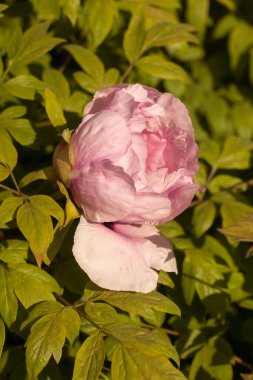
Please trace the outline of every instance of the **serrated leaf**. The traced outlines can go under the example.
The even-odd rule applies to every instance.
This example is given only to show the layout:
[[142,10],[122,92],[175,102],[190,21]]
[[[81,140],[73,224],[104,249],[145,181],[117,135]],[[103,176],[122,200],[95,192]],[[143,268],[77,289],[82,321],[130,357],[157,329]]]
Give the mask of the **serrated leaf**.
[[202,236],[212,225],[214,221],[216,213],[216,208],[213,202],[209,200],[206,201],[198,205],[194,208],[192,222],[194,227],[195,235],[198,237]]
[[86,1],[85,8],[88,15],[88,22],[89,32],[88,39],[91,49],[97,48],[104,40],[107,36],[111,29],[113,24],[113,18],[115,10],[115,4],[113,0],[108,0],[104,2],[100,0],[92,0],[90,1]]
[[41,92],[44,90],[45,86],[42,81],[31,75],[20,75],[14,78],[13,78],[6,82],[4,86],[7,91],[12,95],[22,99],[34,100],[36,91]]
[[27,174],[20,180],[19,185],[21,188],[26,186],[35,181],[39,180],[56,181],[57,177],[55,172],[52,166],[50,166],[42,169],[31,172]]
[[94,286],[90,291],[90,285],[88,285],[85,291],[85,298],[88,300],[102,300],[108,303],[125,311],[139,315],[151,319],[155,317],[153,309],[159,311],[168,313],[176,315],[180,315],[180,311],[176,304],[168,298],[164,296],[156,291],[144,294],[140,293],[106,291],[100,290]]
[[167,60],[163,56],[156,54],[151,54],[140,59],[136,62],[135,66],[144,72],[150,75],[157,77],[161,79],[180,80],[186,82],[190,80],[185,70],[178,65]]
[[0,312],[5,323],[9,326],[15,321],[17,314],[18,307],[18,303],[16,298],[14,294],[8,268],[6,264],[1,264],[0,262],[0,290],[1,288],[0,297]]
[[60,225],[63,225],[64,219],[64,213],[62,209],[54,199],[46,195],[34,195],[29,197],[29,202],[30,200],[31,204],[39,208],[49,215],[54,217],[55,218],[59,221]]
[[[143,45],[146,37],[146,33],[144,27],[145,24],[144,17],[142,12],[139,8],[132,16],[129,24],[124,36],[123,44],[124,52],[126,56],[130,63],[134,63],[142,54],[143,50]],[[135,37],[138,36],[138,38]]]
[[50,244],[53,239],[54,234],[52,222],[50,216],[44,213],[40,208],[33,205],[29,202],[27,202],[19,208],[17,215],[17,222],[18,226],[25,237],[28,241],[32,251],[37,261],[38,265],[41,265],[42,259]]
[[0,317],[0,357],[1,359],[4,344],[5,342],[5,326],[3,321]]
[[104,76],[104,66],[100,59],[93,53],[89,50],[79,45],[72,44],[70,45],[65,45],[64,48],[69,52],[84,71],[93,78],[99,83],[102,79]]
[[79,349],[76,356],[73,375],[72,380],[91,380],[89,379],[97,380],[99,376],[101,369],[102,369],[105,357],[105,348],[103,339],[102,335],[99,330],[98,332],[91,336],[87,338]]
[[113,325],[107,328],[111,335],[117,338],[117,343],[120,343],[119,347],[114,351],[112,359],[112,376],[113,380],[131,379],[136,380],[143,380],[151,378],[155,380],[170,379],[185,380],[183,374],[179,371],[167,360],[166,356],[175,355],[177,356],[176,352],[172,345],[166,344],[156,335],[134,326],[122,325]]
[[0,225],[4,225],[4,224],[9,222],[10,221],[14,218],[14,215],[18,207],[23,203],[23,199],[20,197],[9,197],[2,202],[0,208]]
[[56,362],[59,363],[62,353],[62,349],[67,337],[69,341],[73,342],[79,331],[80,319],[76,311],[75,311],[70,307],[65,307],[58,303],[58,308],[55,308],[53,312],[46,314],[34,323],[31,329],[31,332],[26,342],[27,351],[26,352],[26,358],[27,370],[30,377],[36,377],[47,364],[52,355]]
[[53,125],[54,127],[61,126],[67,123],[67,122],[64,116],[62,108],[56,96],[53,91],[52,91],[48,88],[46,88],[44,93],[45,99],[45,108],[49,119]]
[[27,308],[34,304],[41,302],[42,301],[51,300],[55,299],[51,292],[55,292],[61,295],[62,291],[57,282],[47,273],[41,269],[33,265],[27,264],[9,264],[9,273],[13,288],[14,292],[18,298],[25,308]]

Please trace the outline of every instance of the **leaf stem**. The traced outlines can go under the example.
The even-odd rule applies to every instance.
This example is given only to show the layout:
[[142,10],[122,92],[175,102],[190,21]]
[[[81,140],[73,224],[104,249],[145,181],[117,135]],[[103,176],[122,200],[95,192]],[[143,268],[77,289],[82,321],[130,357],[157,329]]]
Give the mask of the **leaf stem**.
[[119,83],[123,83],[126,78],[130,73],[132,70],[134,66],[134,62],[130,63],[128,67],[127,67],[125,71],[122,75],[119,80]]
[[18,191],[7,186],[2,184],[0,184],[0,188],[4,188],[3,189],[11,192],[17,195],[21,195],[20,194]]

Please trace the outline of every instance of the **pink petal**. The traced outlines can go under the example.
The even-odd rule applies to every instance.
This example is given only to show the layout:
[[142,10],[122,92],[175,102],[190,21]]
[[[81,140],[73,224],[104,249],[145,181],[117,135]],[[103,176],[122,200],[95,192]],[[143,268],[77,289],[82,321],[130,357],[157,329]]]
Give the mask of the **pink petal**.
[[[163,236],[161,235],[159,231],[155,226],[147,225],[130,225],[114,223],[113,226],[113,230],[120,234],[133,239],[139,239],[139,244],[141,244],[142,248],[141,252],[145,260],[151,268],[158,270],[164,270],[170,272],[177,272],[177,267],[171,243]],[[145,237],[145,239],[140,240],[140,239]]]
[[[104,288],[112,290],[123,291],[150,292],[156,288],[158,277],[157,273],[149,267],[142,253],[143,247],[143,239],[139,242],[134,239],[128,238],[113,231],[101,224],[88,223],[82,216],[80,222],[77,228],[74,239],[73,253],[77,262],[80,266],[87,274],[93,282]],[[147,260],[151,261],[150,256]]]
[[[127,121],[132,115],[134,107],[134,98],[129,94],[122,91],[110,91],[106,96],[102,96],[99,94],[95,97],[93,101],[85,111],[86,113],[88,110],[88,114],[94,114],[105,110],[109,110],[113,111],[117,113]],[[86,117],[90,115],[86,115]]]
[[121,91],[131,95],[132,95],[135,101],[140,102],[146,102],[148,93],[146,88],[143,86],[139,84],[132,84],[134,85],[129,85]]
[[88,168],[81,168],[78,170],[72,171],[72,175],[70,187],[73,196],[76,201],[82,208],[88,220],[102,223],[116,221],[126,216],[130,211],[134,204],[136,194],[134,185],[132,179],[119,167],[115,167],[108,161],[104,161]]
[[188,134],[193,135],[194,133],[191,120],[188,112],[186,107],[185,106],[179,99],[174,97],[172,94],[167,93],[163,93],[158,100],[157,103],[163,107],[165,111],[167,120],[168,120],[168,126],[172,123],[179,127],[180,128],[184,129]]
[[171,212],[171,202],[167,196],[151,193],[142,193],[138,192],[136,196],[134,206],[128,215],[120,220],[120,222],[127,223],[146,223],[146,222],[154,224],[159,224],[161,220],[163,221],[169,217]]
[[[188,179],[188,183],[184,183],[183,184],[181,180],[181,187],[177,187],[173,190],[170,192],[168,192],[168,196],[171,202],[172,206],[170,217],[166,220],[170,220],[174,218],[185,210],[190,204],[195,194],[199,189],[200,191],[200,186],[194,184],[191,177],[189,178],[185,177],[184,180],[186,182]],[[162,222],[166,222],[165,218]],[[179,184],[180,186],[180,181]]]
[[112,160],[118,159],[124,155],[131,143],[131,134],[124,119],[118,114],[112,111],[105,110],[100,112],[99,114],[96,114],[87,121],[81,124],[74,133],[71,139],[71,144],[73,145],[74,153],[74,167],[82,166],[95,160],[97,161],[110,158]]

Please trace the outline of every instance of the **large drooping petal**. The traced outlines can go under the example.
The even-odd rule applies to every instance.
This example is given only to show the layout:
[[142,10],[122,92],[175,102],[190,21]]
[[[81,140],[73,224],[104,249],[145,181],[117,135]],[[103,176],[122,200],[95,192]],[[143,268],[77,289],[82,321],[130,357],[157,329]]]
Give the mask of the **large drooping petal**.
[[73,253],[79,265],[88,275],[93,282],[106,289],[124,291],[135,291],[147,293],[155,289],[157,284],[158,276],[156,272],[150,268],[161,269],[172,272],[177,272],[176,265],[172,249],[170,244],[166,239],[161,236],[156,228],[151,226],[143,226],[113,225],[111,230],[102,224],[89,223],[82,217],[75,233]]
[[92,116],[88,121],[82,123],[74,133],[71,139],[71,143],[73,147],[74,155],[74,163],[73,170],[77,167],[84,166],[92,162],[98,162],[105,159],[118,160],[124,155],[131,143],[131,134],[124,119],[120,114],[113,111],[104,110]]
[[158,270],[162,270],[170,272],[177,272],[177,266],[173,251],[172,246],[168,239],[161,235],[159,231],[155,226],[147,225],[131,225],[114,223],[112,228],[116,232],[129,238],[136,239],[146,238],[141,241],[142,250],[142,254],[145,260],[151,268]]
[[123,171],[122,168],[114,166],[107,160],[86,168],[85,166],[72,171],[71,182],[70,187],[74,198],[82,208],[88,220],[101,223],[108,222],[112,222],[120,219],[126,216],[133,207],[135,200],[136,193],[133,181],[130,176]]
[[143,256],[142,251],[143,246],[138,240],[129,238],[117,233],[101,224],[89,223],[82,216],[75,234],[74,240],[73,253],[77,262],[80,266],[87,274],[93,282],[106,289],[121,291],[134,291],[147,293],[155,289],[157,284],[158,276],[156,272],[150,268]]

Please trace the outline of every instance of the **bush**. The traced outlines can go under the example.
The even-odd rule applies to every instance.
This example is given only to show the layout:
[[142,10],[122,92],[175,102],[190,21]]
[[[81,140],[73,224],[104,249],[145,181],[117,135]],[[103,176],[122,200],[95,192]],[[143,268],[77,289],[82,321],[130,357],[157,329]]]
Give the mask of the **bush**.
[[[170,379],[209,380],[252,379],[253,327],[253,264],[251,243],[253,239],[252,175],[253,121],[252,91],[253,77],[253,48],[252,3],[247,0],[188,1],[172,0],[84,0],[6,0],[5,4],[0,4],[0,108],[0,224],[2,229],[0,233],[0,372],[2,379],[59,379],[166,380]],[[207,190],[199,193],[188,210],[175,220],[160,226],[162,233],[171,240],[175,249],[179,270],[178,276],[160,272],[158,291],[146,294],[107,291],[92,284],[76,263],[72,255],[73,236],[79,212],[63,184],[57,180],[52,164],[52,155],[64,129],[75,129],[82,117],[83,107],[97,90],[120,82],[140,83],[173,93],[184,101],[191,114],[200,151],[200,170],[195,180]]]

